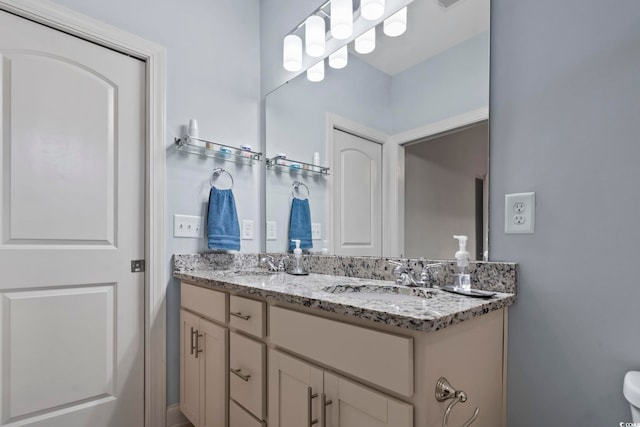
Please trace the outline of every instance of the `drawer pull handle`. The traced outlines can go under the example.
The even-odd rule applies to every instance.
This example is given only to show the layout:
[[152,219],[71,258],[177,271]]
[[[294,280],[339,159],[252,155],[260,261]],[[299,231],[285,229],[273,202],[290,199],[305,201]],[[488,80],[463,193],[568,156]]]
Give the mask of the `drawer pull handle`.
[[240,312],[230,312],[230,315],[241,319],[244,320],[249,320],[251,317],[251,315],[244,315]]
[[310,427],[318,423],[318,419],[313,419],[312,416],[312,399],[318,397],[318,393],[313,393],[312,388],[313,387],[308,387],[307,390],[307,403],[308,427]]
[[240,373],[243,371],[240,369],[235,370],[237,369],[230,368],[230,372],[231,372],[237,376],[241,379],[246,382],[248,382],[251,377],[251,375],[249,374],[244,374]]
[[197,330],[195,332],[195,356],[196,360],[198,358],[198,354],[203,352],[205,350],[200,349],[200,338],[203,337],[203,334],[199,334]]
[[195,339],[196,334],[197,336],[197,330],[193,330],[195,329],[192,327],[190,329],[190,354],[193,355],[196,348]]
[[327,400],[326,395],[325,393],[322,393],[321,396],[322,420],[322,427],[326,427],[327,423],[326,407],[332,404],[332,400]]

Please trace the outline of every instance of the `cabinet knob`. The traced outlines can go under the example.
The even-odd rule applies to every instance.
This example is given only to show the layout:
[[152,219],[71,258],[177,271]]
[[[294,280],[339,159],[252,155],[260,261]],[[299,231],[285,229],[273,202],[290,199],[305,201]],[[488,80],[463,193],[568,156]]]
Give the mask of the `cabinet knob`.
[[246,382],[248,382],[251,377],[251,375],[249,374],[242,374],[242,370],[240,369],[236,369],[230,368],[230,372],[231,372],[237,376],[241,379]]
[[251,317],[251,315],[244,315],[240,312],[230,312],[230,315],[241,319],[244,320],[249,320]]

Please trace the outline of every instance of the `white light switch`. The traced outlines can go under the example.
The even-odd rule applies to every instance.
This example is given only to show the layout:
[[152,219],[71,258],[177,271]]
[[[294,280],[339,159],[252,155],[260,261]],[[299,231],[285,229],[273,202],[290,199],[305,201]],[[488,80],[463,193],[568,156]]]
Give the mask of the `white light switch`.
[[203,217],[199,216],[179,215],[175,214],[174,217],[174,237],[203,238],[204,236],[204,224]]
[[242,220],[242,239],[245,240],[252,240],[254,237],[254,221],[252,220]]
[[312,239],[314,240],[318,240],[322,239],[322,228],[321,223],[312,223]]
[[267,221],[266,226],[266,239],[269,240],[277,240],[277,223],[274,221]]
[[535,192],[529,192],[527,193],[521,193],[505,195],[505,233],[534,233],[535,227]]

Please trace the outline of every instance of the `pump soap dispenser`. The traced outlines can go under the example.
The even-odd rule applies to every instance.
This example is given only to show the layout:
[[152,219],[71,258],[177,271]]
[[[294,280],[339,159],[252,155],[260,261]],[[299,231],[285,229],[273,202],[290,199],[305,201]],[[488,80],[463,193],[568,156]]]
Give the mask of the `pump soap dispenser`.
[[310,274],[304,269],[302,261],[302,251],[300,247],[300,240],[296,239],[290,240],[295,243],[296,247],[293,251],[295,262],[293,268],[287,271],[289,274],[296,275],[306,275]]
[[457,272],[455,276],[454,285],[455,290],[468,292],[470,289],[470,275],[468,270],[470,255],[466,248],[468,237],[463,235],[454,235],[453,238],[459,240],[459,250],[455,253],[455,257],[457,265]]

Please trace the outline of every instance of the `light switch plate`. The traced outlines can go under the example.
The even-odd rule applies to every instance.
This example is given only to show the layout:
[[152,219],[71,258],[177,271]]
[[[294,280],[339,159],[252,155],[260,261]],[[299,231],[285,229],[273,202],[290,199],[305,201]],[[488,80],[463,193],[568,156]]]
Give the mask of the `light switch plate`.
[[245,240],[253,240],[254,236],[254,221],[252,220],[242,220],[242,239]]
[[204,224],[203,217],[201,216],[180,215],[176,214],[174,217],[174,237],[199,238],[204,238]]
[[277,223],[274,221],[267,221],[266,224],[266,239],[271,241],[276,240],[277,240]]
[[525,193],[509,194],[505,195],[505,233],[514,233],[519,234],[530,233],[534,233],[535,227],[535,192]]
[[322,238],[322,228],[321,223],[312,223],[312,239],[315,240],[321,240]]

